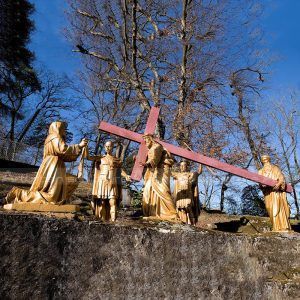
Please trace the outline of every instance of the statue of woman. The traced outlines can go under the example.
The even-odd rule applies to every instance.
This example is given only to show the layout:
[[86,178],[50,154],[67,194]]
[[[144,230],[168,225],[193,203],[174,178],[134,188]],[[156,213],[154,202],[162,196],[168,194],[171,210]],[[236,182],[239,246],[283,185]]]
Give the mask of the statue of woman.
[[189,172],[186,161],[182,161],[180,164],[180,172],[172,172],[172,176],[174,179],[174,191],[173,193],[176,205],[178,215],[183,222],[187,224],[194,225],[197,223],[200,212],[198,192],[198,177],[202,172],[202,165],[200,165],[197,172]]
[[69,146],[65,143],[66,133],[66,123],[62,122],[52,122],[49,128],[49,132],[44,144],[44,149],[43,160],[30,189],[31,190],[26,190],[15,187],[9,192],[6,198],[7,203],[28,202],[42,204],[62,204],[65,202],[68,192],[67,187],[65,162],[75,161],[81,153],[82,148],[86,146],[88,141],[84,139],[78,144]]
[[279,167],[270,163],[270,156],[265,155],[260,158],[263,164],[263,168],[259,170],[258,174],[268,177],[277,181],[277,183],[274,187],[266,186],[261,186],[264,196],[266,209],[268,213],[273,227],[273,231],[287,231],[291,230],[289,218],[290,214],[290,208],[287,199],[285,188],[286,185],[284,176],[281,171]]
[[93,198],[92,203],[95,215],[99,218],[103,220],[110,220],[114,222],[116,219],[117,212],[117,208],[122,200],[122,193],[121,176],[125,178],[128,181],[130,181],[130,177],[122,168],[122,163],[119,159],[112,155],[113,147],[113,143],[109,141],[105,143],[105,147],[106,155],[102,156],[89,156],[90,160],[96,160],[93,186],[92,193]]
[[148,134],[143,136],[148,150],[148,156],[145,165],[147,169],[144,178],[144,185],[142,205],[143,209],[143,215],[146,217],[152,217],[164,220],[178,220],[175,204],[171,196],[170,187],[170,182],[171,168],[174,162],[174,161],[170,153],[160,144],[154,141],[153,136]]

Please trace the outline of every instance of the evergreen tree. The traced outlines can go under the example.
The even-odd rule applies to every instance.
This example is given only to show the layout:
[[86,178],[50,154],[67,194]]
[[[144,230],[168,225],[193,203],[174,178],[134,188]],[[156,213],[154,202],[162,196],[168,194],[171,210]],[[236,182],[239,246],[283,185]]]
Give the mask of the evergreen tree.
[[243,189],[241,198],[242,202],[242,214],[245,215],[266,216],[267,216],[267,214],[264,201],[263,202],[263,197],[259,188],[258,185],[248,185]]
[[33,68],[32,65],[34,58],[34,53],[27,48],[30,39],[30,35],[34,28],[34,25],[30,17],[34,10],[33,4],[26,0],[0,0],[0,64],[1,68],[0,87],[0,92],[4,93],[9,89],[15,88],[17,84],[21,84],[25,87],[35,90],[39,89],[39,82],[36,73]]
[[10,115],[11,123],[9,134],[10,139],[14,140],[14,128],[16,120],[22,118],[20,108],[24,98],[29,95],[40,89],[40,83],[36,73],[32,65],[34,60],[34,53],[28,49],[28,44],[30,40],[30,35],[34,28],[34,25],[30,17],[34,10],[33,5],[27,0],[0,0],[0,109],[5,116]]

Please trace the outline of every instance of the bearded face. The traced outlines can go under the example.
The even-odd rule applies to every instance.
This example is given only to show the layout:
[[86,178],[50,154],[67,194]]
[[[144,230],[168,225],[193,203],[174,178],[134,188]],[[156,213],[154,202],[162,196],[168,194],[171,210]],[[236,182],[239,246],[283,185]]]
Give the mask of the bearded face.
[[150,149],[153,143],[153,141],[152,137],[148,136],[146,136],[144,137],[145,143],[148,149]]

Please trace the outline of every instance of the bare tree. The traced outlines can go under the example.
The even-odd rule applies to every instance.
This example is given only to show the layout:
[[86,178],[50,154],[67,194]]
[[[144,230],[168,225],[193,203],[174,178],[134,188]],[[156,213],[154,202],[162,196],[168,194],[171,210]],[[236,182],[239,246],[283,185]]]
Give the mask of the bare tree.
[[[261,87],[257,85],[257,81],[264,82],[262,71],[249,68],[243,68],[245,69],[240,69],[232,73],[231,78],[230,86],[232,89],[232,95],[236,97],[237,101],[237,117],[236,126],[240,129],[244,136],[246,140],[251,153],[251,155],[257,170],[261,168],[260,154],[266,150],[261,146],[265,141],[265,135],[259,135],[260,128],[253,126],[253,115],[255,111],[252,107],[252,103],[247,98],[250,92],[250,97],[253,97],[253,93],[260,97]],[[257,76],[257,78],[253,78],[244,73],[249,73],[253,74]]]
[[[196,151],[223,160],[245,166],[255,152],[250,148],[250,153],[246,155],[242,148],[251,144],[251,137],[254,141],[260,134],[259,130],[252,132],[255,128],[251,127],[251,123],[243,123],[246,114],[244,108],[246,101],[246,86],[240,86],[241,78],[246,77],[245,73],[255,73],[250,70],[258,70],[262,74],[267,59],[257,49],[261,49],[260,41],[262,36],[259,32],[260,1],[250,0],[241,2],[230,0],[213,1],[181,0],[172,1],[138,0],[103,1],[95,0],[76,0],[70,2],[69,19],[71,24],[68,35],[74,46],[74,50],[80,54],[85,68],[81,73],[81,85],[76,89],[82,101],[90,103],[90,111],[86,110],[86,115],[94,115],[90,128],[95,128],[102,119],[132,130],[139,131],[145,123],[147,112],[153,104],[162,108],[158,131],[160,137],[166,140],[174,140],[182,147],[191,147]],[[232,98],[229,86],[234,78],[235,89],[239,88],[241,95],[234,104],[241,103],[242,111],[236,110],[233,117],[231,102]],[[128,141],[120,141],[120,152],[123,158],[130,147]],[[95,151],[103,140],[97,131],[98,136],[93,138],[96,143]],[[221,174],[222,179],[225,187],[228,178]],[[243,161],[234,160],[234,156],[243,156]],[[236,151],[229,157],[233,147]]]
[[300,213],[298,199],[297,188],[300,182],[299,148],[298,146],[300,134],[299,128],[300,120],[300,116],[296,108],[299,107],[299,99],[296,94],[292,94],[289,100],[292,100],[278,103],[274,106],[274,109],[270,111],[270,116],[271,118],[269,126],[272,126],[270,130],[275,138],[276,143],[276,147],[279,152],[278,154],[280,162],[288,176],[288,180],[291,184],[293,188],[293,197],[296,210],[296,214],[299,219]]
[[65,78],[57,76],[48,71],[42,71],[39,73],[40,87],[38,91],[32,89],[21,84],[18,84],[8,89],[3,100],[10,110],[3,118],[3,129],[5,139],[11,143],[9,152],[12,159],[20,147],[21,150],[21,144],[30,140],[31,146],[39,146],[41,140],[43,141],[47,133],[48,124],[60,118],[64,111],[70,108],[69,101],[65,94],[65,91],[68,86],[68,80]]
[[17,137],[17,142],[21,142],[35,125],[38,122],[40,127],[43,123],[47,128],[47,124],[51,123],[51,121],[59,119],[64,111],[72,109],[71,108],[70,102],[65,93],[65,90],[69,87],[68,79],[64,77],[58,77],[54,74],[48,71],[47,71],[40,74],[41,81],[41,91],[35,95],[36,99],[31,107],[32,113],[27,115],[26,122],[22,127]]

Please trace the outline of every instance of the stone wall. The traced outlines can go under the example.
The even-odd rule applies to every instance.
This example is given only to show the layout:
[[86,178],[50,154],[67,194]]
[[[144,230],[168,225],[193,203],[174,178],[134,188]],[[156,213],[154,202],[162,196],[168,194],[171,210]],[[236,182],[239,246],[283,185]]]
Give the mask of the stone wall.
[[93,221],[81,221],[52,218],[40,215],[0,212],[0,265],[1,269],[0,286],[0,299],[188,299],[296,299],[300,297],[299,287],[300,259],[300,237],[299,233],[287,234],[242,235],[196,229],[192,229],[188,226],[138,221],[129,226],[119,221],[115,224],[103,224]]

